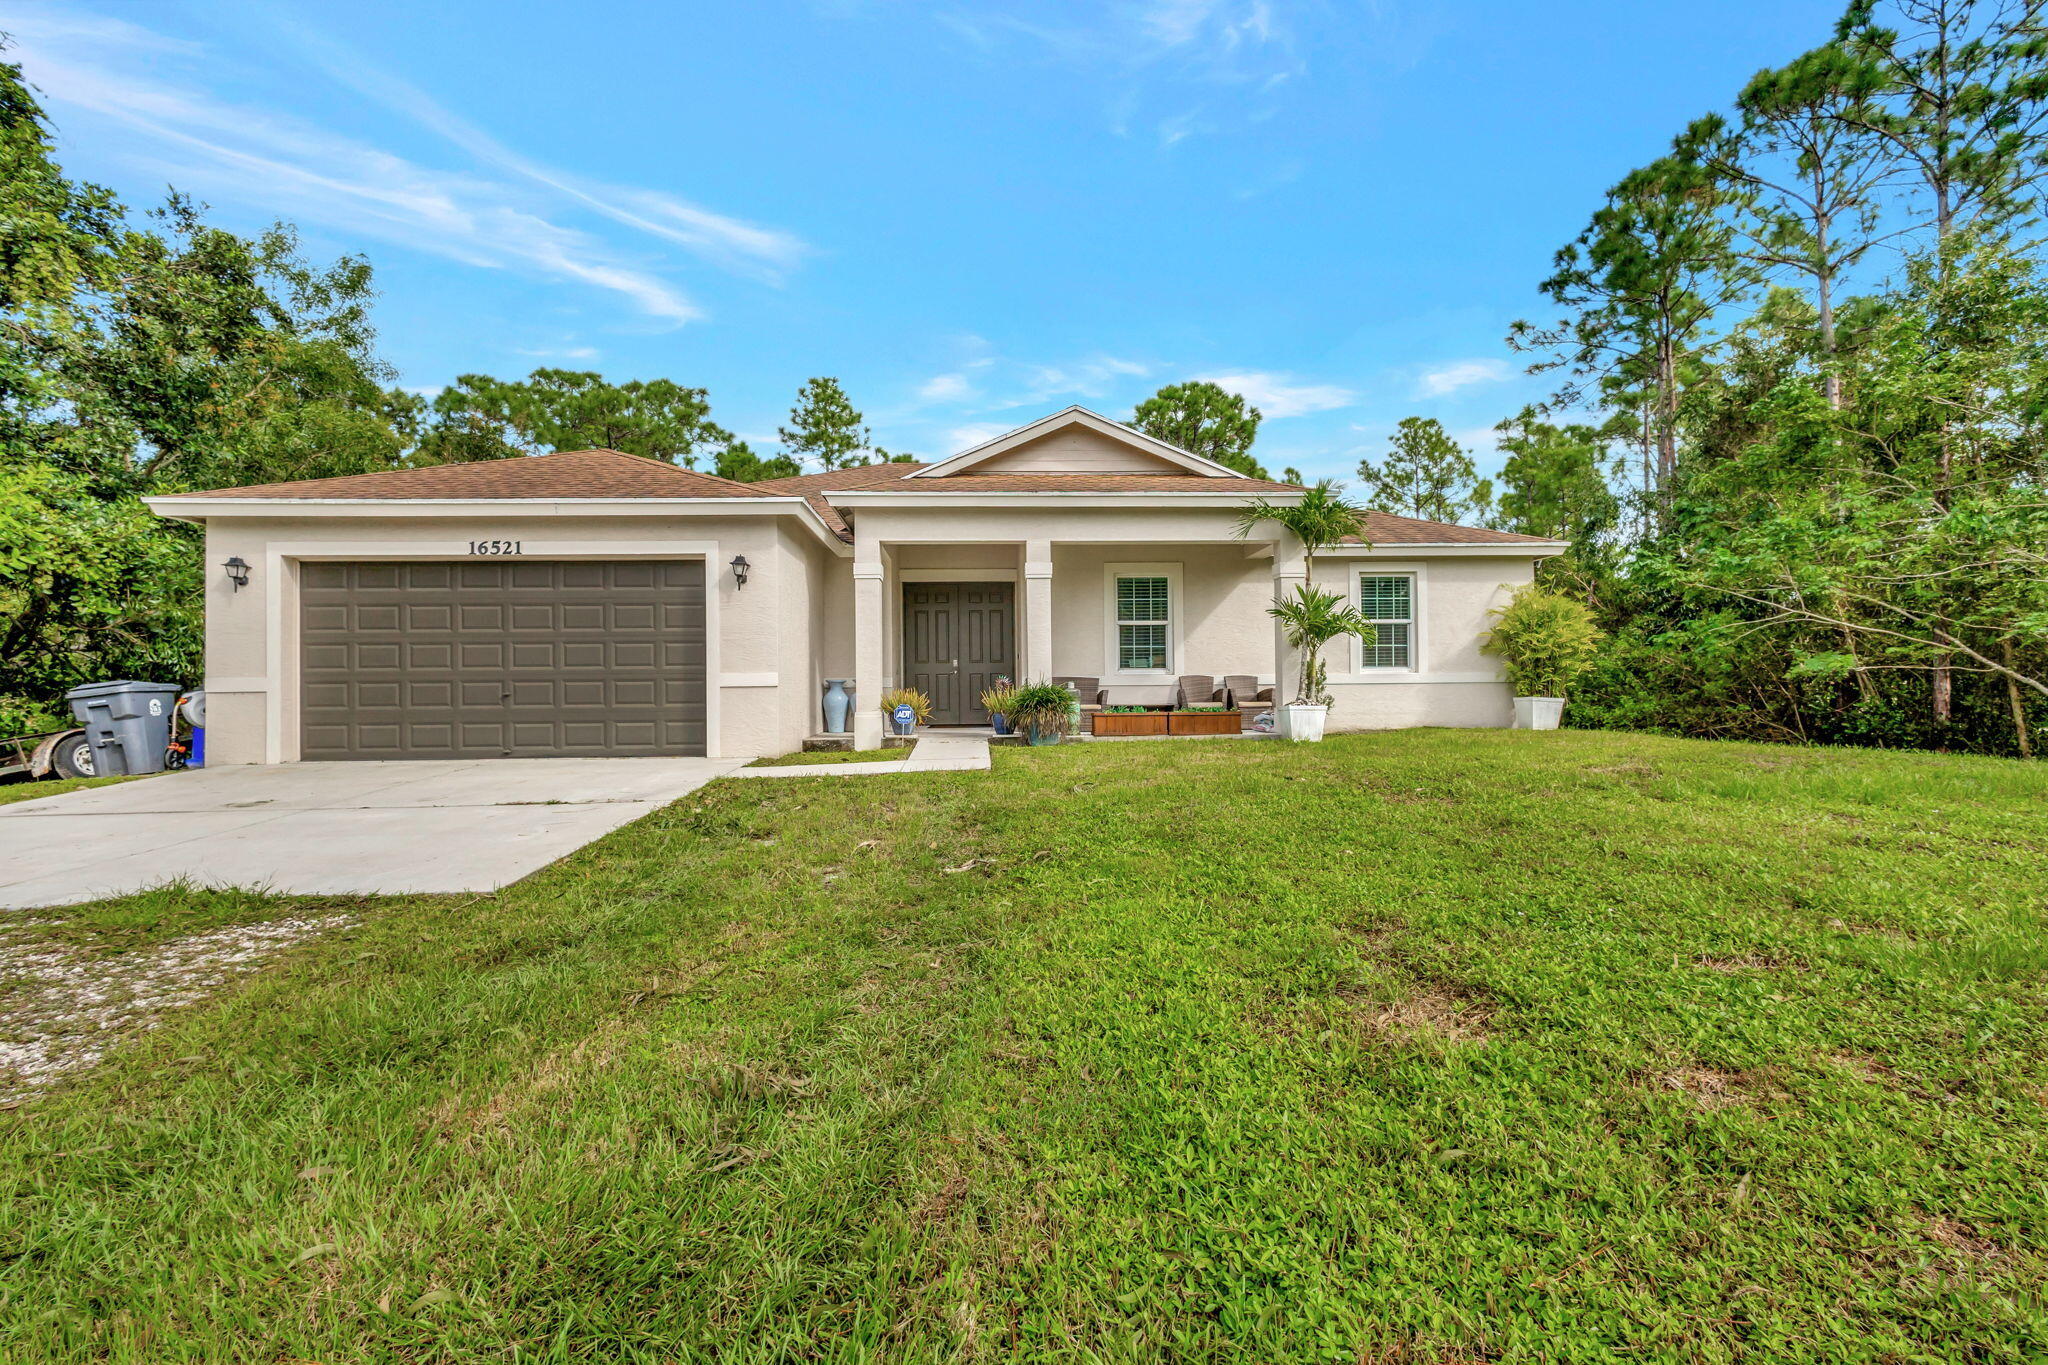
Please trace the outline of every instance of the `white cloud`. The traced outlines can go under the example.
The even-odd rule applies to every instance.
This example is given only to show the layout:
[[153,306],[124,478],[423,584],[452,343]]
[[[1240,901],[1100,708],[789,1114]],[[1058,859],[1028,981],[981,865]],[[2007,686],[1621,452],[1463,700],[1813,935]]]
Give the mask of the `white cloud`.
[[1442,396],[1476,384],[1499,382],[1511,377],[1514,369],[1507,361],[1495,358],[1455,361],[1420,376],[1420,390],[1423,396]]
[[1030,366],[1027,375],[1029,394],[1017,403],[1041,402],[1046,399],[1059,396],[1103,397],[1119,380],[1144,377],[1152,373],[1152,367],[1144,362],[1099,354],[1082,360],[1063,364]]
[[956,372],[936,375],[919,386],[917,393],[920,400],[934,403],[959,401],[969,396],[972,391],[971,385],[966,375]]
[[514,353],[522,356],[545,359],[586,360],[598,358],[601,352],[595,347],[586,345],[546,348],[514,348]]
[[1334,385],[1293,383],[1287,376],[1261,372],[1232,373],[1197,376],[1242,396],[1268,418],[1286,418],[1345,408],[1357,401],[1355,391]]
[[[269,109],[226,102],[198,87],[157,78],[179,59],[205,59],[204,50],[125,22],[29,10],[8,20],[24,70],[54,108],[106,120],[122,128],[121,145],[131,162],[216,200],[232,200],[346,234],[390,242],[477,267],[581,284],[625,298],[644,315],[675,325],[702,317],[701,309],[654,267],[553,216],[556,207],[593,212],[740,272],[773,277],[809,250],[790,234],[742,223],[652,191],[575,182],[524,160],[406,87],[384,88],[388,103],[410,102],[409,111],[491,169],[514,172],[515,179],[431,166]],[[365,89],[380,84],[357,71],[349,82]]]
[[990,423],[973,423],[953,428],[945,434],[950,447],[949,453],[958,453],[978,446],[1003,435],[1015,427]]

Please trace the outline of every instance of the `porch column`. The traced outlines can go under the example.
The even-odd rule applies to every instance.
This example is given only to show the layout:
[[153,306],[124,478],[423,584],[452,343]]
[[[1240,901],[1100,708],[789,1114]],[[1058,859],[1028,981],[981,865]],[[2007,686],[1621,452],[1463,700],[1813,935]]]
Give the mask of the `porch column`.
[[1026,540],[1024,550],[1023,583],[1023,677],[1019,681],[1045,682],[1052,678],[1052,556],[1050,540]]
[[[1290,538],[1275,543],[1272,584],[1274,600],[1278,602],[1292,598],[1296,589],[1307,583],[1307,573],[1299,542]],[[1274,705],[1283,705],[1293,699],[1298,671],[1295,653],[1286,643],[1284,631],[1276,620],[1273,626],[1275,658]]]
[[855,698],[852,731],[855,749],[870,750],[882,748],[884,721],[879,708],[884,686],[884,601],[885,571],[877,542],[857,540],[853,567]]

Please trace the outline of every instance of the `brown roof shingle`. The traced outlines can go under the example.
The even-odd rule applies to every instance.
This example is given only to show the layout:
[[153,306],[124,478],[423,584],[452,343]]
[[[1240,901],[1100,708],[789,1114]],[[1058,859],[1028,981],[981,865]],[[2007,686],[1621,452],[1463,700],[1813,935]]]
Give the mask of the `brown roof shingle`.
[[[1366,541],[1374,545],[1405,544],[1484,544],[1555,543],[1541,537],[1399,516],[1369,509],[1366,519]],[[1350,537],[1345,543],[1359,543],[1358,538]]]
[[595,449],[548,454],[202,491],[170,496],[177,498],[231,499],[236,498],[382,500],[437,499],[537,499],[760,497],[761,488],[614,450]]

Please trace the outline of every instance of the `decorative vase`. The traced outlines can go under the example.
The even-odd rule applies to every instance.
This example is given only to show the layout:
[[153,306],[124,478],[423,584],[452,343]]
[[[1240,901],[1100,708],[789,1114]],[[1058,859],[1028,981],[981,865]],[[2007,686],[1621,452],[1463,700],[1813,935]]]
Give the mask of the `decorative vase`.
[[1034,723],[1028,726],[1028,744],[1033,746],[1056,745],[1061,742],[1062,735],[1059,730],[1047,730]]
[[1283,738],[1297,742],[1317,742],[1323,738],[1328,708],[1324,706],[1302,703],[1290,703],[1280,708],[1280,732]]
[[1529,730],[1556,730],[1559,726],[1561,715],[1565,702],[1563,698],[1516,696],[1513,701],[1514,711],[1513,728]]
[[852,695],[846,689],[846,679],[828,679],[825,683],[825,690],[823,698],[824,734],[843,734],[847,732],[847,724],[853,703]]
[[990,712],[990,719],[994,734],[1001,736],[1011,735],[1012,731],[1006,717],[996,712]]

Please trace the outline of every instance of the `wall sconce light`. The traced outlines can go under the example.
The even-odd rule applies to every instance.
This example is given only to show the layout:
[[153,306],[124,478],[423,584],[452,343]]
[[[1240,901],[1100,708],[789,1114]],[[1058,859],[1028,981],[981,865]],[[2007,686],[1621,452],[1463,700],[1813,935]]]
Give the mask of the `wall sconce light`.
[[743,555],[736,555],[730,563],[735,580],[737,588],[743,588],[748,580],[751,565]]
[[224,562],[224,567],[233,585],[234,590],[238,591],[249,582],[250,565],[237,555]]

